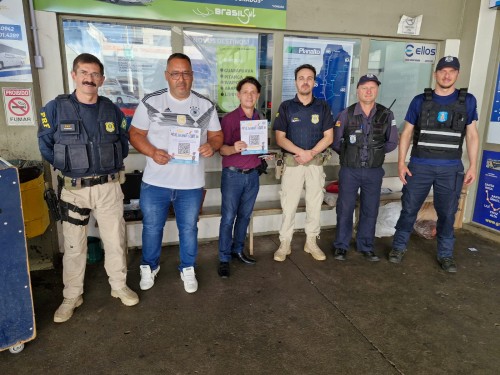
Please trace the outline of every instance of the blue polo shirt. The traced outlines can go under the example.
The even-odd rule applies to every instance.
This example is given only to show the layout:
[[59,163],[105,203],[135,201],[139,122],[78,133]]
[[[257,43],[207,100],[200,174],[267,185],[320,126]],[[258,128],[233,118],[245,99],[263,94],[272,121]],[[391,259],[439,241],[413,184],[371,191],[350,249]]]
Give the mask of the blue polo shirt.
[[325,100],[314,98],[308,105],[303,105],[296,95],[294,99],[288,100],[281,103],[274,122],[273,129],[285,132],[287,138],[295,145],[305,150],[311,150],[324,136],[324,132],[333,128],[334,123],[330,108]]
[[[420,94],[415,96],[409,106],[405,119],[408,123],[414,126],[418,125],[423,103],[425,98],[424,94]],[[446,165],[457,165],[461,163],[461,159],[438,159],[420,158],[412,156],[409,161],[415,164],[435,165],[439,166]],[[465,104],[466,106],[468,123],[467,126],[473,122],[478,120],[477,107],[477,100],[472,94],[468,93],[466,96]],[[438,96],[433,90],[432,97],[433,101],[442,105],[448,105],[452,104],[458,100],[459,90],[456,88],[455,92],[447,96]]]

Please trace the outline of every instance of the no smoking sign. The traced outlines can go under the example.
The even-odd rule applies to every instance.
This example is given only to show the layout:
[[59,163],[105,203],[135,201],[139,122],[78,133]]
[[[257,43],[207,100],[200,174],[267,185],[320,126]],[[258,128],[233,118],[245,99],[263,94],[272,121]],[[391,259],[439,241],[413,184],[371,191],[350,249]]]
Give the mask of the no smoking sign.
[[32,92],[30,88],[2,88],[5,111],[7,125],[12,126],[26,125],[31,126],[35,126],[36,124],[35,118],[33,113],[32,98]]

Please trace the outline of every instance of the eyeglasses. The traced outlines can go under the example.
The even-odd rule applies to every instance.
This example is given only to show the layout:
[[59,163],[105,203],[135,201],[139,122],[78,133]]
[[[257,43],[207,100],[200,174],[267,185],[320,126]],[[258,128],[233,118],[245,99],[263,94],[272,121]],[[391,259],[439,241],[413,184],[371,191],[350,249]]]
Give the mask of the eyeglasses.
[[90,77],[93,79],[99,79],[103,77],[104,76],[100,73],[96,72],[90,73],[86,71],[81,70],[77,73],[86,78],[89,77]]
[[185,80],[192,78],[193,74],[193,72],[173,72],[171,73],[167,71],[167,72],[173,80],[179,80],[181,76]]

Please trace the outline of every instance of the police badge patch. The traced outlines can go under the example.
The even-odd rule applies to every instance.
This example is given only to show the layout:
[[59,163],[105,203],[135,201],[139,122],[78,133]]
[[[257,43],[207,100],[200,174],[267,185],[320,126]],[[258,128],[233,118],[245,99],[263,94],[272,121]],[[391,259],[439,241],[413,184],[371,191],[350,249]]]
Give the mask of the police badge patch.
[[113,122],[105,122],[105,128],[107,132],[111,133],[115,131],[115,126]]
[[177,123],[182,126],[186,124],[187,120],[186,119],[186,115],[177,115]]
[[442,112],[438,112],[437,117],[437,121],[441,123],[443,123],[447,121],[448,117],[448,112],[440,111]]
[[311,117],[311,121],[313,124],[317,124],[319,121],[319,114],[313,114]]
[[350,135],[349,138],[349,140],[351,144],[355,144],[356,142],[356,135]]

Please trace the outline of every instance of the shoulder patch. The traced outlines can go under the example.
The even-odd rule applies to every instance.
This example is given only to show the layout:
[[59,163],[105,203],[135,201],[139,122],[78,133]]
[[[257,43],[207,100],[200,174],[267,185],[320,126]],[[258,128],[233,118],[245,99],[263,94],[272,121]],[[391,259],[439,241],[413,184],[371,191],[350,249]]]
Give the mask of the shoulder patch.
[[277,117],[275,118],[279,117],[279,112],[277,112],[275,117]]
[[122,122],[121,123],[121,128],[124,130],[128,129],[127,128],[127,122],[126,118],[123,118]]
[[44,111],[40,113],[41,121],[41,125],[45,128],[50,129],[51,127],[49,122],[48,121],[45,111]]
[[340,127],[341,126],[341,122],[339,120],[335,123],[335,127]]

